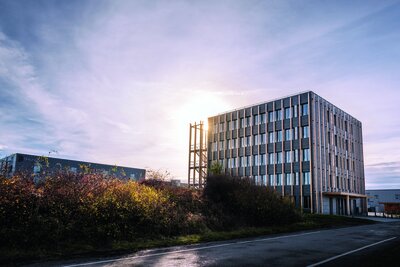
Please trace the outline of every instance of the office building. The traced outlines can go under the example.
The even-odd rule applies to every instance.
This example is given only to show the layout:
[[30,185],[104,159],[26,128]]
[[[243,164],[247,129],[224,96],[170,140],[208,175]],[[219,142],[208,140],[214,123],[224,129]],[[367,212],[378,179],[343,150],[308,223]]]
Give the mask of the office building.
[[221,162],[225,173],[235,176],[251,178],[256,184],[271,187],[280,195],[291,199],[296,206],[306,212],[328,214],[363,214],[367,213],[366,204],[363,153],[362,128],[361,122],[313,92],[310,91],[230,111],[208,118],[207,151],[207,163],[209,167],[215,161]]

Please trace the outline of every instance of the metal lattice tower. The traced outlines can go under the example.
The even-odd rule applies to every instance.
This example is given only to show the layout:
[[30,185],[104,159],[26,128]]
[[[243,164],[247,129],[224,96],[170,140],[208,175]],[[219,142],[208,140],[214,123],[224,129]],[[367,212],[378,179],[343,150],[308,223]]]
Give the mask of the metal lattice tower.
[[207,133],[202,120],[198,123],[190,124],[189,141],[189,153],[188,176],[188,186],[195,188],[203,188],[207,175],[207,148],[206,141],[207,143],[206,135]]

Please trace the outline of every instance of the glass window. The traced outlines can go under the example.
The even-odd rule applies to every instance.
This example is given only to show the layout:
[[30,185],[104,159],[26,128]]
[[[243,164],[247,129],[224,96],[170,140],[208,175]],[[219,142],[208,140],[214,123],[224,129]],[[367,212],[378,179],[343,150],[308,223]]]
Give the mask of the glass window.
[[254,155],[253,158],[253,166],[259,166],[259,159],[258,155]]
[[246,139],[246,144],[247,146],[251,146],[251,136],[247,136]]
[[294,179],[295,185],[299,185],[299,172],[295,172],[294,175]]
[[246,156],[246,167],[247,167],[251,166],[251,156]]
[[258,125],[259,123],[259,115],[255,115],[254,118],[254,124],[252,125]]
[[269,153],[269,164],[275,164],[275,160],[274,153]]
[[282,130],[281,130],[277,132],[277,142],[282,142]]
[[275,186],[274,175],[270,174],[269,177],[269,185],[271,186]]
[[267,123],[266,122],[266,114],[265,113],[260,115],[261,117],[261,124]]
[[280,164],[282,163],[282,152],[278,152],[277,155],[277,163]]
[[294,127],[293,130],[293,139],[296,140],[298,139],[298,127]]
[[302,126],[303,134],[303,138],[308,138],[309,136],[309,126],[304,126],[303,128]]
[[260,165],[266,165],[266,154],[262,154],[261,156],[260,154],[261,160]]
[[245,126],[245,119],[243,118],[241,118],[240,121],[241,128],[244,128]]
[[253,141],[254,145],[258,145],[259,143],[259,135],[254,135],[253,137],[254,139],[254,143]]
[[303,172],[303,185],[310,185],[310,172]]
[[285,162],[287,163],[291,163],[291,151],[285,151]]
[[251,117],[246,117],[246,127],[251,126]]
[[298,109],[296,104],[295,106],[294,104],[293,111],[293,117],[297,117],[298,116],[297,109]]
[[220,141],[219,145],[220,143],[220,150],[223,150],[224,148],[224,141]]
[[245,167],[244,158],[242,157],[239,158],[239,163],[240,167]]
[[244,137],[240,137],[240,141],[241,147],[245,147],[245,141]]
[[276,117],[277,121],[282,120],[282,110],[278,110],[274,112],[276,112]]
[[303,149],[303,161],[310,161],[310,149]]
[[274,122],[275,120],[275,116],[273,115],[275,115],[273,111],[271,111],[267,114],[269,114],[269,122]]
[[262,177],[262,185],[266,186],[267,184],[267,182],[266,175],[262,175],[261,179]]
[[34,165],[33,170],[34,174],[36,174],[40,172],[41,170],[41,166],[39,165]]
[[298,162],[299,160],[299,150],[295,149],[297,150],[292,151],[294,152],[294,162]]
[[308,105],[309,104],[303,104],[302,106],[301,104],[302,112],[303,117],[304,116],[309,114]]
[[291,108],[289,107],[287,108],[285,108],[285,119],[290,119],[291,117]]
[[286,173],[285,175],[286,177],[285,181],[285,185],[292,185],[292,175],[290,173]]
[[290,141],[291,139],[291,130],[290,129],[286,129],[285,132],[285,139],[286,141]]
[[269,137],[269,143],[274,143],[275,141],[275,133],[274,132],[270,132],[268,133]]
[[266,134],[264,133],[265,134],[261,134],[261,141],[260,139],[261,143],[262,144],[266,144]]
[[276,182],[277,186],[282,186],[282,174],[277,174],[277,180],[276,178],[277,181]]
[[223,132],[225,130],[224,127],[224,122],[221,122],[219,125],[219,132]]

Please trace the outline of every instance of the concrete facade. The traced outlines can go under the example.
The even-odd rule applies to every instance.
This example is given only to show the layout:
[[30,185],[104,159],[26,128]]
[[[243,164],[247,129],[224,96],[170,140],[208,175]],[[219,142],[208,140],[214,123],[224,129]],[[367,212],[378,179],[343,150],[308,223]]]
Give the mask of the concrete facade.
[[141,179],[145,177],[145,169],[125,167],[88,162],[71,160],[51,157],[44,157],[26,154],[16,153],[2,159],[0,159],[0,169],[3,175],[9,177],[17,173],[21,172],[37,174],[43,171],[48,172],[52,172],[62,170],[76,172],[76,173],[83,172],[85,169],[94,172],[115,176],[119,178],[127,178],[135,180]]
[[279,195],[289,197],[297,206],[306,212],[330,214],[366,214],[366,204],[363,153],[362,128],[361,122],[316,94],[310,91],[238,109],[208,118],[208,162],[209,166],[215,161],[220,162],[228,175],[243,177],[250,177],[257,184],[273,187]]

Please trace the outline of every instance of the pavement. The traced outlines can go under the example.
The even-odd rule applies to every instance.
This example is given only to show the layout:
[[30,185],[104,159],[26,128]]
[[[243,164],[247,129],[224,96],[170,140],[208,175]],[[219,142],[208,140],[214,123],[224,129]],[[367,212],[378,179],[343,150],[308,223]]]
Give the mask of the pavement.
[[[67,267],[90,266],[339,266],[380,266],[367,259],[378,257],[380,253],[394,247],[400,248],[400,222],[391,222],[327,230],[310,231],[245,239],[206,243],[194,245],[173,247],[161,249],[146,250],[120,257],[77,260],[40,264],[40,266],[63,266]],[[391,266],[390,261],[386,261],[385,266]],[[396,264],[392,266],[400,266]]]

